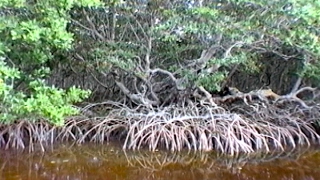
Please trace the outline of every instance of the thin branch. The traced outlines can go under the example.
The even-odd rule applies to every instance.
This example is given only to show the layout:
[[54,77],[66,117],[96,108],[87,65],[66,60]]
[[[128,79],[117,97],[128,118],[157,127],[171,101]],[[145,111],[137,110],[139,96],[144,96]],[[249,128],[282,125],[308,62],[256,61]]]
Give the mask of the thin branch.
[[123,31],[120,35],[120,32],[118,36],[119,40],[120,41],[124,41],[123,38],[124,40],[124,35],[127,34],[128,26],[129,25],[131,24],[128,22],[123,26],[125,27],[121,29],[123,29]]
[[310,91],[314,92],[317,88],[313,88],[308,86],[306,87],[304,87],[298,90],[294,93],[295,95],[296,96],[302,92],[305,91],[309,90]]
[[158,72],[164,74],[168,75],[176,84],[177,82],[177,80],[172,73],[166,70],[158,68],[154,69],[148,71],[150,72],[147,72],[153,74]]
[[138,19],[134,17],[134,19],[137,24],[141,30],[143,35],[144,35],[144,38],[149,38],[149,36],[148,36],[140,22],[137,20]]
[[236,64],[233,68],[229,73],[228,76],[222,84],[221,86],[222,90],[225,86],[226,87],[227,84],[230,79],[236,71],[238,69],[239,65],[240,64]]
[[299,77],[295,83],[290,93],[291,94],[293,94],[297,92],[299,87],[300,87],[302,81],[302,77]]
[[85,10],[84,8],[83,10],[83,14],[84,12],[87,21],[91,27],[92,28],[92,32],[97,36],[98,36],[99,39],[103,41],[106,41],[105,37],[98,32],[96,27],[94,23],[93,23],[88,14]]
[[240,47],[246,43],[242,41],[238,42],[237,42],[231,46],[227,49],[224,55],[224,58],[227,58],[231,56],[231,50],[235,47]]
[[[200,58],[196,59],[197,60],[193,60],[186,66],[189,68],[191,67],[197,70],[205,68],[206,63],[211,59],[216,52],[219,46],[220,47],[222,46],[218,45],[211,45],[209,49],[205,50],[202,51]],[[216,39],[219,45],[222,38],[222,35],[218,35],[220,36]]]
[[151,84],[150,81],[143,77],[137,74],[135,74],[135,76],[141,79],[147,86],[153,99],[158,102],[160,103],[160,101],[158,97],[155,92],[154,92]]
[[137,41],[140,42],[141,40],[137,33],[136,33],[135,29],[131,23],[127,23],[130,25],[131,30],[135,36]]
[[204,64],[208,62],[216,52],[216,51],[219,46],[215,45],[213,45],[208,49],[203,51],[201,56],[200,58],[196,60],[196,64]]
[[115,39],[115,35],[116,31],[115,31],[117,19],[116,20],[116,16],[115,3],[112,3],[111,7],[110,5],[111,19],[111,26],[110,35],[111,41],[114,41]]
[[[90,74],[98,84],[99,84],[103,87],[107,89],[110,89],[110,86],[108,86],[103,83],[96,77],[91,69],[87,68],[86,67],[86,71],[90,73]],[[75,58],[80,60],[84,62],[86,62],[84,58],[80,54],[76,53],[75,56]],[[106,76],[108,74],[103,73],[102,74]],[[72,69],[72,66],[71,67]]]
[[145,66],[145,70],[147,73],[150,69],[150,59],[152,47],[152,39],[150,36],[148,39],[147,51],[145,57],[145,64],[146,62]]
[[94,30],[82,24],[78,21],[74,19],[71,19],[72,22],[78,25],[84,29],[89,31],[93,32]]
[[125,85],[123,83],[116,80],[115,82],[120,89],[126,96],[130,98],[132,102],[136,103],[137,105],[141,105],[141,104],[146,106],[149,107],[153,105],[159,105],[159,102],[155,101],[152,101],[148,99],[142,94],[135,94],[131,93],[131,91],[125,87]]
[[212,95],[206,90],[205,89],[203,86],[198,87],[199,90],[205,94],[206,98],[210,103],[210,105],[215,106],[213,107],[217,107],[217,105],[213,100]]

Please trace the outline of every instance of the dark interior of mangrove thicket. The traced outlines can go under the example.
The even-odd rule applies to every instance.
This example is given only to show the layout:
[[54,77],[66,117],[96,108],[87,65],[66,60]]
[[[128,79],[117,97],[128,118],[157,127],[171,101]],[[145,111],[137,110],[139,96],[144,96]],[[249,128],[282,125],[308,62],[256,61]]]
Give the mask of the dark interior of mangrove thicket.
[[301,1],[230,0],[226,1],[207,0],[199,1],[159,0],[137,1],[73,0],[61,1],[28,1],[21,3],[6,0],[0,7],[0,40],[0,59],[0,147],[6,149],[27,149],[31,151],[39,145],[44,152],[45,147],[56,142],[75,142],[80,144],[88,142],[102,143],[114,141],[120,142],[123,149],[145,149],[156,151],[160,149],[174,151],[190,150],[195,151],[213,151],[233,155],[240,153],[252,153],[258,151],[284,150],[288,147],[316,144],[320,142],[320,78],[320,58],[319,19],[320,5],[311,0]]

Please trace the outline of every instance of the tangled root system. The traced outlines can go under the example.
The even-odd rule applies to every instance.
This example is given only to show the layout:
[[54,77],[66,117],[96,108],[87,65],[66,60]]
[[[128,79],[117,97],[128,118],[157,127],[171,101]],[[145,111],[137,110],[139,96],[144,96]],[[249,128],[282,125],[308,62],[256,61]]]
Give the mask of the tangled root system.
[[58,127],[51,125],[45,121],[29,122],[31,121],[20,121],[11,125],[0,125],[0,147],[9,148],[28,148],[32,151],[37,143],[44,151],[44,146],[59,141],[74,141],[78,143],[88,142],[86,141],[101,143],[109,141],[116,138],[123,142],[123,148],[136,150],[143,148],[147,148],[152,151],[159,149],[165,149],[173,151],[179,151],[183,149],[198,151],[206,151],[215,150],[233,155],[242,152],[249,153],[258,150],[262,150],[269,151],[273,149],[285,149],[286,146],[294,147],[301,144],[305,144],[309,145],[313,142],[318,142],[320,138],[313,125],[318,120],[314,117],[319,117],[320,107],[316,105],[309,109],[298,108],[293,104],[286,105],[286,109],[275,105],[254,103],[246,105],[234,103],[228,108],[220,106],[201,105],[196,103],[183,106],[170,106],[156,109],[143,107],[139,107],[135,109],[130,109],[124,106],[113,109],[106,116],[102,117],[87,118],[83,116],[79,117],[74,117],[67,119],[64,127]]

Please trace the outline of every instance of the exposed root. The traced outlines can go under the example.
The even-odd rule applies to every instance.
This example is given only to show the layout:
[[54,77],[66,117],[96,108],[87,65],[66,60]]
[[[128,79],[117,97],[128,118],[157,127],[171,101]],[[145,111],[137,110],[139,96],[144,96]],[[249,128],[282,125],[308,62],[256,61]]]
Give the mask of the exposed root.
[[253,152],[258,149],[263,149],[267,151],[276,148],[284,149],[284,147],[289,146],[295,147],[298,144],[310,144],[310,141],[318,141],[319,137],[309,123],[297,118],[293,119],[289,116],[280,123],[271,121],[260,116],[247,117],[214,108],[208,106],[200,108],[196,111],[190,107],[185,107],[180,109],[176,107],[158,112],[154,114],[137,114],[133,116],[129,116],[128,122],[129,130],[127,137],[124,144],[124,149],[139,149],[146,146],[153,151],[160,147],[173,151],[179,151],[185,148],[192,150],[202,150],[206,151],[213,150],[218,150],[225,153],[229,153],[233,155],[240,152],[244,152],[248,153]]
[[310,108],[300,108],[295,104],[288,101],[285,109],[279,105],[272,104],[259,100],[254,100],[250,102],[240,104],[235,102],[224,107],[220,106],[202,105],[198,103],[190,103],[185,106],[171,106],[160,108],[149,108],[142,106],[131,109],[123,105],[116,104],[109,102],[114,107],[103,117],[88,118],[84,117],[74,117],[66,120],[66,125],[63,127],[56,127],[49,124],[45,121],[32,122],[26,121],[20,121],[12,125],[0,125],[0,147],[9,148],[24,148],[29,147],[30,152],[34,150],[34,145],[39,144],[41,149],[44,150],[44,146],[59,141],[74,141],[78,143],[88,142],[87,141],[100,143],[107,142],[114,138],[116,138],[123,142],[123,148],[136,150],[147,147],[149,150],[154,151],[158,149],[165,149],[173,151],[180,151],[184,149],[199,151],[204,151],[217,150],[220,152],[235,155],[241,152],[250,153],[259,150],[270,151],[274,149],[284,150],[287,146],[294,147],[301,144],[309,145],[312,142],[319,142],[320,138],[313,126],[320,114],[320,106],[315,105]]

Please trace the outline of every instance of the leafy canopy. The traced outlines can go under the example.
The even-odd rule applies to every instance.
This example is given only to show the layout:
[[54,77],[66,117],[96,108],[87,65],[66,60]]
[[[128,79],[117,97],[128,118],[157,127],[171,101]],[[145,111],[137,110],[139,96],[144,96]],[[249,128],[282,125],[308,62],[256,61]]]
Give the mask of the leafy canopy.
[[48,63],[60,60],[55,57],[55,52],[66,52],[71,49],[74,40],[72,34],[66,30],[69,22],[69,13],[72,8],[76,6],[92,7],[101,6],[101,2],[97,0],[55,0],[37,1],[15,0],[1,0],[0,7],[2,10],[0,18],[0,87],[1,109],[0,122],[11,122],[20,118],[29,119],[35,119],[44,118],[57,125],[63,125],[65,117],[77,113],[76,109],[72,107],[72,103],[78,102],[89,96],[89,91],[80,90],[74,87],[64,90],[46,85],[44,78],[48,76],[51,70]]

